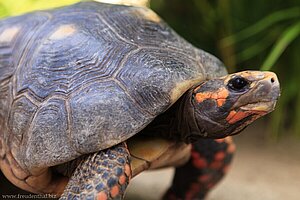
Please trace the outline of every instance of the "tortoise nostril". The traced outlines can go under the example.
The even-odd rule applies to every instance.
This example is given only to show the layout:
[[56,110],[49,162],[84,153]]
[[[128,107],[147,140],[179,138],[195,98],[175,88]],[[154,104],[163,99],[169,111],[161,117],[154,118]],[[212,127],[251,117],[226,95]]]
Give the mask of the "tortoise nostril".
[[271,83],[274,83],[275,81],[275,79],[273,78],[271,78]]

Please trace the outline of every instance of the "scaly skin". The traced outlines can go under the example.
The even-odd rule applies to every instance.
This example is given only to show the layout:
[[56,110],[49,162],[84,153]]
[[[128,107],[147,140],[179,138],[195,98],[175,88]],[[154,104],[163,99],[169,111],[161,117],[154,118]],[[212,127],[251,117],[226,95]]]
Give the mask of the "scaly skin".
[[210,189],[216,185],[225,175],[231,163],[235,149],[235,146],[232,141],[230,137],[226,137],[228,138],[215,140],[209,139],[204,139],[200,140],[193,144],[193,146],[190,160],[184,165],[180,167],[176,168],[176,170],[172,185],[163,198],[165,200],[193,200],[197,199],[201,200],[205,198]]
[[79,164],[72,176],[63,194],[60,199],[62,200],[69,199],[95,199],[99,200],[118,199],[123,199],[124,193],[131,177],[130,158],[129,152],[125,143],[120,144],[105,150],[101,151],[90,155]]

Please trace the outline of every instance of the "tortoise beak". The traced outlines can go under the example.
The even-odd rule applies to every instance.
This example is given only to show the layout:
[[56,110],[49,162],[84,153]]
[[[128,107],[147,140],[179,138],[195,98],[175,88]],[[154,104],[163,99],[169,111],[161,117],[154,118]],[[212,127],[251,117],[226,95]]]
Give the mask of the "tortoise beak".
[[248,92],[240,97],[236,104],[232,107],[243,109],[241,110],[249,111],[266,113],[266,114],[274,110],[277,101],[280,95],[280,87],[278,79],[275,73],[271,72],[253,72],[246,78],[252,82],[250,86],[250,91],[252,92]]

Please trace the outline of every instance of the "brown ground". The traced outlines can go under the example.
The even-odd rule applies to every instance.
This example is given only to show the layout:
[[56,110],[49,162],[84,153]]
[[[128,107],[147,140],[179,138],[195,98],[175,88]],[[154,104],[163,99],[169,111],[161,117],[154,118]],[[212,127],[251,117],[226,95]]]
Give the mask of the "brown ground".
[[[277,142],[266,140],[263,127],[259,122],[250,127],[241,134],[234,137],[237,147],[237,152],[231,169],[228,175],[210,194],[207,200],[281,200],[285,199],[290,200],[300,200],[300,138],[285,138]],[[172,168],[153,172],[147,172],[132,180],[127,195],[127,200],[158,200],[169,185],[172,178],[173,171]]]

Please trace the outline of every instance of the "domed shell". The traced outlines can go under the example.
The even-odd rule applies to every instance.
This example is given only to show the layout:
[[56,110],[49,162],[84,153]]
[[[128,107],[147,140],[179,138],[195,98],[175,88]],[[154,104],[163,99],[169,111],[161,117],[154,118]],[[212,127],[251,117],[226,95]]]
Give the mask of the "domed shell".
[[152,11],[146,8],[111,5],[92,2],[84,2],[70,6],[53,10],[36,12],[7,19],[0,21],[0,128],[3,132],[0,141],[1,153],[6,145],[21,164],[29,168],[50,166],[71,160],[83,154],[98,151],[124,141],[141,130],[157,116],[167,109],[187,90],[193,85],[203,80],[218,76],[224,75],[226,71],[221,62],[211,55],[194,47],[179,36]]

